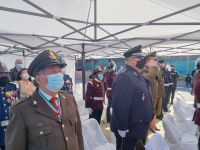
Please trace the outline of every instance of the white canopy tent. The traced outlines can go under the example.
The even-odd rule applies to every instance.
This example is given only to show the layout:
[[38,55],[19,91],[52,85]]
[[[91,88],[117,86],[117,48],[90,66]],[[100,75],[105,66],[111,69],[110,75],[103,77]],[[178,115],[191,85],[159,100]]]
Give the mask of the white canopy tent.
[[[167,0],[80,0],[44,0],[40,1],[36,0],[0,0],[0,18],[1,22],[0,27],[0,57],[12,61],[8,56],[11,55],[23,56],[25,58],[34,57],[40,52],[45,49],[52,49],[62,56],[76,58],[82,56],[82,63],[84,67],[86,57],[121,57],[126,50],[139,44],[144,45],[144,52],[148,53],[156,50],[160,56],[189,55],[199,55],[200,37],[200,0]],[[85,74],[83,70],[83,94],[85,90]]]
[[30,56],[34,56],[43,49],[52,49],[66,56],[75,56],[83,54],[87,56],[118,57],[122,57],[122,53],[131,47],[141,44],[145,47],[144,51],[147,53],[151,51],[158,51],[158,55],[199,55],[200,37],[200,0],[167,0],[108,0],[44,0],[40,1],[36,0],[0,0],[0,50],[1,54],[8,54]]

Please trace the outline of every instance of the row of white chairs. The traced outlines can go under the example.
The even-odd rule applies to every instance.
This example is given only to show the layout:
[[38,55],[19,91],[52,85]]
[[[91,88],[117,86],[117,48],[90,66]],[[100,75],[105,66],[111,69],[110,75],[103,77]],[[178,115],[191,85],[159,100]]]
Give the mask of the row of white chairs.
[[174,112],[174,116],[167,114],[165,115],[162,121],[165,132],[165,138],[169,145],[171,150],[198,150],[198,139],[196,135],[197,133],[197,126],[193,123],[192,118],[195,110],[192,105],[187,103],[185,97],[180,93],[179,92],[175,99],[174,105],[173,106]]

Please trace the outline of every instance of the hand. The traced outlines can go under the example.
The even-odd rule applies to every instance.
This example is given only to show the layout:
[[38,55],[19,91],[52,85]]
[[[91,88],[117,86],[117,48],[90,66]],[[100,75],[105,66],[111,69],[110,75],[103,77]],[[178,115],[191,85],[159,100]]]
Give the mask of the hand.
[[93,110],[91,108],[87,108],[87,109],[90,115],[91,113],[92,115]]
[[126,136],[126,132],[128,131],[124,131],[118,130],[119,135],[123,138]]

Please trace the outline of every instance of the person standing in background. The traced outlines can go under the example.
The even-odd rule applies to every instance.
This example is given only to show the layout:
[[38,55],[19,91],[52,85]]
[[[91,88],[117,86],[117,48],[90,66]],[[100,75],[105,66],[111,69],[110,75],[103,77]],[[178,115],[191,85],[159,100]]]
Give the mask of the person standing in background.
[[158,78],[158,102],[157,111],[156,113],[157,119],[162,120],[163,116],[162,112],[162,108],[163,104],[162,105],[163,101],[163,98],[165,93],[164,80],[164,76],[163,72],[164,66],[164,60],[159,60],[159,67],[157,76]]
[[9,120],[9,109],[11,105],[17,102],[19,97],[18,92],[16,88],[15,84],[11,83],[10,80],[9,75],[9,71],[6,66],[3,62],[0,62],[0,148],[1,150],[5,150],[5,132],[6,132]]
[[89,78],[91,79],[88,81],[86,93],[85,106],[88,109],[89,113],[89,118],[93,118],[97,120],[100,125],[101,119],[101,118],[103,110],[103,106],[105,98],[104,80],[103,71],[102,73],[102,69],[99,65],[96,69],[95,68]]
[[11,79],[12,82],[16,81],[18,76],[19,71],[24,67],[21,59],[16,59],[15,63],[15,67],[10,70],[10,75],[9,75]]
[[105,87],[106,95],[108,99],[108,104],[106,112],[107,122],[108,123],[110,123],[111,110],[112,96],[112,86],[114,79],[116,75],[116,72],[114,66],[115,68],[114,63],[115,62],[110,62],[106,70],[105,71],[104,75]]
[[28,73],[28,69],[27,68],[23,68],[19,73],[18,76],[17,81],[13,82],[15,83],[17,88],[19,89],[18,92],[19,90],[20,100],[21,100],[25,99],[29,97],[34,93],[36,88],[31,81],[31,78]]
[[[198,129],[199,131],[197,132],[200,132],[200,71],[199,69],[196,73],[196,79],[194,83],[194,93],[196,106],[196,110],[193,117],[193,120],[196,125],[198,125]],[[198,139],[198,144],[199,150],[200,150],[200,135]]]
[[171,65],[172,69],[171,70],[171,79],[173,84],[172,87],[171,100],[170,104],[172,104],[173,106],[173,102],[176,90],[177,86],[177,79],[179,76],[176,70],[174,65]]

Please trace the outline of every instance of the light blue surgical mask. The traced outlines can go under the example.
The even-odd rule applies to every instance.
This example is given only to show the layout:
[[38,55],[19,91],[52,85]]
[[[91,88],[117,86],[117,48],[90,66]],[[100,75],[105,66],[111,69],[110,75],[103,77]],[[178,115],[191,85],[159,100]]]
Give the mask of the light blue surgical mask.
[[23,68],[23,64],[16,64],[16,68],[19,70],[21,70]]
[[52,74],[47,76],[48,80],[48,83],[45,85],[48,90],[53,91],[58,91],[62,88],[64,84],[63,75],[60,73],[56,73],[58,74]]
[[102,73],[97,75],[98,79],[102,81],[104,77]]

